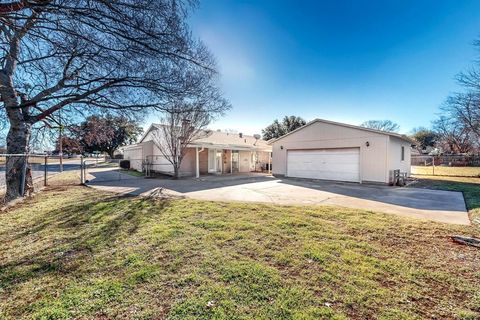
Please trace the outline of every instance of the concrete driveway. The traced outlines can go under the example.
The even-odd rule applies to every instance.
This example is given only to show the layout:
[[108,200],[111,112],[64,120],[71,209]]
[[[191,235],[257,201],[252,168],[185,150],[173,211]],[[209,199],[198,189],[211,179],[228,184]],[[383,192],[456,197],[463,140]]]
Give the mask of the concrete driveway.
[[470,223],[462,193],[457,192],[411,188],[407,188],[323,181],[314,181],[291,179],[279,179],[264,175],[230,176],[220,176],[206,177],[202,179],[183,179],[179,180],[163,179],[147,179],[135,177],[112,171],[101,169],[95,172],[91,172],[90,183],[92,187],[124,194],[135,195],[147,195],[161,188],[166,189],[167,193],[195,199],[219,201],[234,201],[270,203],[284,205],[331,205],[370,210],[447,223],[466,225]]

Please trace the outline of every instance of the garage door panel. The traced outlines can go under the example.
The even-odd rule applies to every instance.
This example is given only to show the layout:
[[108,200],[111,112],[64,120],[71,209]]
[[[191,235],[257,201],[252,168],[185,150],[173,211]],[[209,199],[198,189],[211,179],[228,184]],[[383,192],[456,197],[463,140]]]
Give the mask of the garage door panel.
[[345,172],[358,173],[358,164],[340,164],[324,165],[316,163],[304,163],[298,162],[298,163],[289,167],[289,173],[292,173],[292,171],[299,172]]
[[326,149],[304,150],[289,150],[287,157],[287,175],[291,177],[307,178],[359,182],[359,169],[360,155],[359,148],[349,148],[347,149]]

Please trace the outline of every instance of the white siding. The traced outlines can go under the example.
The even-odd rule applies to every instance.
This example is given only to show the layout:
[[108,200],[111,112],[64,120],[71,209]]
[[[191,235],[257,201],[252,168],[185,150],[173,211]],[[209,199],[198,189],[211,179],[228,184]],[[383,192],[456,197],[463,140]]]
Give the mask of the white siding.
[[136,146],[131,146],[125,149],[124,152],[124,159],[129,160],[130,162],[130,168],[138,171],[142,171],[143,148],[143,147],[142,143]]
[[289,150],[287,154],[287,177],[293,177],[344,181],[359,182],[360,176],[360,152],[359,148],[346,148],[342,149],[323,149],[301,150]]

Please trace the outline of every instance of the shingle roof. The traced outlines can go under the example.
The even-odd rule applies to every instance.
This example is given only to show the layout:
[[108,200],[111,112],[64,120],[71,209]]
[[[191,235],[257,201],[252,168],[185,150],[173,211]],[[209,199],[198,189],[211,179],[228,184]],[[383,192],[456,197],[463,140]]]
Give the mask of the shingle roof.
[[241,135],[237,133],[229,133],[218,131],[205,130],[201,133],[198,138],[194,139],[191,144],[198,145],[206,144],[219,145],[223,145],[227,146],[247,148],[258,149],[264,149],[269,150],[272,148],[267,143],[267,142],[261,139],[257,139],[253,136],[247,135]]
[[[238,133],[230,133],[219,131],[207,130],[203,130],[196,138],[192,140],[191,145],[196,146],[202,146],[206,147],[210,146],[215,147],[229,149],[227,148],[240,149],[249,149],[256,150],[271,151],[272,147],[265,140],[257,139],[253,136],[241,134],[242,136]],[[160,124],[152,124],[140,140],[140,143],[153,128],[157,128],[161,126]]]

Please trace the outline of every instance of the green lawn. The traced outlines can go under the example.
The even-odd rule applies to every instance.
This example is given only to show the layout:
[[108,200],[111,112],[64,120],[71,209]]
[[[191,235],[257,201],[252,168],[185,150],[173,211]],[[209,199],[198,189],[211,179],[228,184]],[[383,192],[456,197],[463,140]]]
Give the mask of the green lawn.
[[437,166],[434,167],[430,166],[411,166],[411,173],[415,175],[428,175],[443,176],[476,177],[480,177],[480,167],[459,167]]
[[308,319],[477,319],[480,315],[480,250],[450,242],[449,236],[455,234],[480,236],[476,227],[455,226],[406,219],[392,215],[327,206],[292,207],[255,204],[205,202],[182,199],[169,201],[134,198],[121,198],[85,187],[57,185],[7,212],[0,214],[0,319]]
[[470,217],[473,223],[480,226],[480,178],[468,177],[426,176],[421,175],[416,177],[419,181],[411,186],[416,187],[463,192],[467,207],[469,211]]
[[137,177],[143,177],[146,175],[142,172],[141,172],[134,170],[120,169],[120,172],[125,174]]

